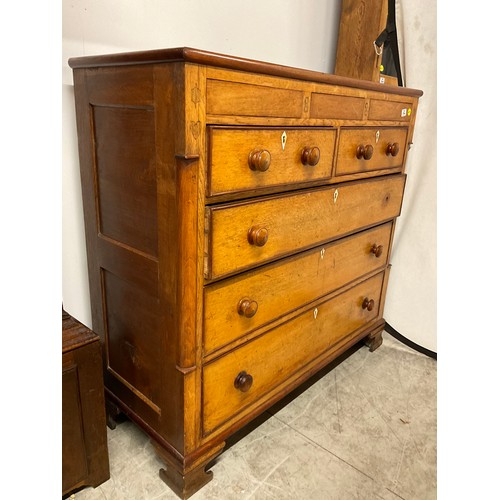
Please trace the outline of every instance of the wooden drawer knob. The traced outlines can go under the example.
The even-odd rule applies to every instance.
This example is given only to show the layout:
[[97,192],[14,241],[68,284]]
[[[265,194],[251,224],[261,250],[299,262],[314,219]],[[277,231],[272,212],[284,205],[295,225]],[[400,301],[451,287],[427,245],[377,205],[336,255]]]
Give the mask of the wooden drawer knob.
[[313,166],[317,165],[320,159],[320,149],[315,146],[313,147],[306,147],[302,150],[301,157],[302,164],[305,166]]
[[263,172],[268,170],[271,162],[271,155],[269,151],[264,149],[262,150],[254,149],[249,155],[248,160],[249,168],[254,171],[259,171]]
[[363,159],[368,160],[372,158],[374,149],[372,145],[368,144],[369,145],[359,145],[356,150],[356,157],[359,159]]
[[375,303],[373,299],[368,299],[367,297],[363,299],[362,307],[363,309],[367,309],[368,311],[372,311],[374,307]]
[[375,257],[380,258],[383,252],[383,246],[381,245],[373,244],[370,250],[370,251]]
[[248,235],[247,237],[249,244],[261,247],[265,245],[268,239],[268,232],[265,227],[257,226],[252,226],[248,231]]
[[388,144],[386,151],[386,155],[395,157],[399,153],[400,147],[398,143],[396,142],[394,143],[392,143]]
[[250,298],[244,297],[239,302],[237,308],[238,314],[247,318],[251,318],[256,314],[258,307],[258,303]]
[[237,376],[235,379],[234,383],[234,387],[239,390],[243,392],[247,392],[251,387],[253,383],[253,377],[245,371],[241,371]]

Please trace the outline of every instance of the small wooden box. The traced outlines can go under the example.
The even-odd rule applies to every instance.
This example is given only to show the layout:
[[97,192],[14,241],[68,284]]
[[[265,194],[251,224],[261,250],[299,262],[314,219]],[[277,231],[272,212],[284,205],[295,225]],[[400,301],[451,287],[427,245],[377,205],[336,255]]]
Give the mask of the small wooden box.
[[98,486],[110,477],[105,413],[101,350],[98,336],[63,310],[62,315],[62,496],[82,486]]

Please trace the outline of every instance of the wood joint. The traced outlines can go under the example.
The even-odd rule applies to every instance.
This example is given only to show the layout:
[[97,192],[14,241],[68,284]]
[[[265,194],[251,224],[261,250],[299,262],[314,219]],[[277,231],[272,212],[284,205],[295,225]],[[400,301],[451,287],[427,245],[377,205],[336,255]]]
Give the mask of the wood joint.
[[186,161],[192,161],[199,160],[200,156],[199,154],[175,154],[175,158],[178,159],[180,159]]
[[181,367],[178,365],[176,365],[176,369],[184,375],[186,375],[196,370],[196,365],[191,366],[187,367]]

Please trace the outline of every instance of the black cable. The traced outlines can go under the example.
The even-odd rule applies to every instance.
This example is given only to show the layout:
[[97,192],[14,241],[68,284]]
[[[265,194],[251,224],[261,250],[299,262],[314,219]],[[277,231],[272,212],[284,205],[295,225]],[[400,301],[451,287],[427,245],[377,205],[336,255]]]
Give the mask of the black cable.
[[395,338],[412,349],[425,355],[432,358],[437,360],[437,353],[423,347],[419,345],[408,339],[402,335],[390,325],[391,324],[386,323],[384,329],[388,333]]

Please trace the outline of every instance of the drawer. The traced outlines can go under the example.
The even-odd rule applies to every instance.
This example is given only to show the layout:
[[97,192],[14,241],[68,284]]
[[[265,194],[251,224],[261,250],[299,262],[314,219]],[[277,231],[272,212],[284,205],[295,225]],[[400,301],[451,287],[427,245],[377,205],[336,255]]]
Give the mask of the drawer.
[[269,197],[254,201],[219,205],[220,206],[206,208],[205,278],[212,279],[220,277],[321,244],[333,239],[389,220],[398,216],[400,212],[405,181],[405,175],[397,175],[308,190],[295,194]]
[[402,102],[386,100],[371,99],[368,115],[368,120],[381,120],[410,121],[412,111],[412,105],[406,102]]
[[288,259],[205,287],[204,294],[204,350],[207,354],[264,325],[354,280],[386,265],[391,237],[392,222],[374,228]]
[[207,79],[207,114],[220,115],[300,118],[302,115],[304,92],[296,90],[243,83]]
[[363,116],[365,104],[365,97],[359,97],[335,95],[316,93],[311,94],[310,118],[351,119],[361,120]]
[[378,317],[384,273],[380,273],[345,292],[305,312],[256,339],[204,366],[203,371],[203,432],[207,434],[231,418],[241,413],[244,408],[262,398],[272,389],[286,383],[293,375],[301,370],[307,370],[307,364],[368,323]]
[[335,175],[339,176],[383,169],[400,168],[403,164],[404,155],[408,130],[406,127],[384,128],[344,128],[340,130],[339,150]]
[[254,190],[264,187],[284,185],[329,179],[332,174],[336,130],[331,128],[297,128],[293,129],[273,128],[262,129],[209,127],[209,195],[213,195],[231,192]]

